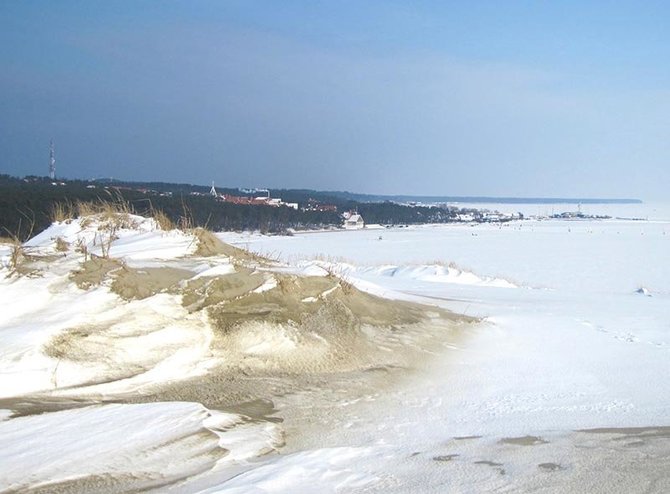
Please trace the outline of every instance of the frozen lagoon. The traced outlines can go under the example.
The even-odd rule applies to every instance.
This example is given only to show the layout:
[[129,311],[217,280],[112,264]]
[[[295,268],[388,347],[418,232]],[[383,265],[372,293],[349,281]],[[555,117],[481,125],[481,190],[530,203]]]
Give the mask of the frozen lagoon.
[[[502,225],[449,225],[349,232],[329,232],[280,237],[223,234],[225,240],[293,262],[316,257],[334,265],[354,284],[384,296],[423,301],[483,318],[485,322],[452,348],[436,349],[436,356],[398,390],[391,390],[328,414],[326,425],[314,431],[304,449],[336,445],[361,448],[361,455],[345,465],[355,472],[365,472],[373,478],[367,486],[370,491],[473,492],[492,490],[559,492],[664,492],[670,488],[670,379],[670,226],[662,209],[654,208],[651,221],[527,221]],[[634,208],[627,217],[640,217],[639,205]],[[282,476],[280,462],[272,475]]]

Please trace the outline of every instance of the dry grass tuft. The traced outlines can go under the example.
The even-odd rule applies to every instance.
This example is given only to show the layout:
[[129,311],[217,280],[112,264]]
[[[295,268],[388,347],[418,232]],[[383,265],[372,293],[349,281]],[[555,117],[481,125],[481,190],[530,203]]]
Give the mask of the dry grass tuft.
[[327,273],[327,278],[336,281],[342,290],[345,295],[350,295],[354,293],[355,289],[354,284],[350,282],[342,272],[339,272],[334,264],[320,265]]
[[161,231],[169,231],[174,230],[176,226],[172,220],[161,210],[151,208],[151,215],[156,222]]
[[283,276],[275,276],[276,281],[278,287],[282,294],[288,294],[292,292],[295,288],[296,284],[292,277],[288,276],[287,277]]
[[52,222],[63,222],[71,220],[76,216],[76,208],[74,204],[69,201],[64,201],[66,202],[52,204],[50,214],[50,218]]
[[354,285],[350,282],[343,278],[340,278],[339,283],[339,285],[345,295],[350,295],[354,293],[355,289]]
[[192,232],[195,228],[195,221],[194,221],[191,209],[184,203],[182,203],[182,214],[179,219],[178,223],[178,227],[181,231],[186,232]]
[[50,218],[54,222],[62,222],[74,219],[78,217],[85,219],[92,217],[99,217],[98,219],[105,221],[113,220],[118,223],[118,216],[123,215],[128,216],[134,214],[134,210],[131,204],[123,198],[119,192],[115,194],[108,192],[111,198],[107,200],[101,200],[93,202],[81,201],[74,203],[67,201],[52,204]]
[[114,218],[120,215],[127,216],[134,214],[134,210],[131,204],[121,198],[120,200],[106,201],[101,201],[99,206],[100,208],[100,213],[104,219],[109,218]]
[[99,209],[95,203],[88,202],[78,201],[73,211],[77,217],[87,217],[96,215],[99,211]]
[[16,232],[11,232],[5,228],[5,230],[9,237],[9,243],[11,246],[9,262],[10,274],[19,273],[19,269],[23,263],[27,258],[25,248],[21,240],[22,233],[24,233],[26,238],[31,238],[34,228],[34,217],[32,218],[26,214],[22,213],[28,222],[28,226],[24,232],[23,225],[23,221],[19,221],[19,222]]
[[59,252],[66,252],[69,250],[70,244],[61,237],[57,237],[56,242],[56,250]]
[[17,235],[10,235],[8,239],[3,239],[3,243],[10,244],[10,253],[8,262],[9,276],[16,274],[20,275],[22,271],[21,269],[23,265],[28,259],[25,248]]
[[[89,227],[98,221],[98,232],[95,236],[94,245],[101,245],[101,257],[108,259],[112,242],[118,238],[116,234],[120,229],[137,227],[137,222],[133,218],[134,210],[131,204],[123,198],[119,192],[113,193],[109,191],[110,199],[93,202],[80,201],[73,203],[67,201],[63,203],[57,203],[53,205],[51,219],[55,221],[67,221],[79,217],[83,228]],[[81,238],[75,245],[75,251],[83,254],[86,260],[89,256],[88,248]],[[56,250],[63,252],[69,249],[69,244],[59,237],[56,241]]]

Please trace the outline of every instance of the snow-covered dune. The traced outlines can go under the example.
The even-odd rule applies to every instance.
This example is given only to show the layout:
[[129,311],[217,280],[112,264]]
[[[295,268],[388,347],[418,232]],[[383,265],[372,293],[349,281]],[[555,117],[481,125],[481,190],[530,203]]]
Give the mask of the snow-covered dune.
[[[220,237],[257,253],[236,248],[203,231],[162,232],[152,220],[129,216],[110,226],[110,218],[96,217],[58,223],[20,248],[0,247],[0,490],[111,492],[146,489],[156,492],[478,492],[494,490],[663,492],[668,486],[670,368],[668,222],[611,221],[570,223],[558,221],[469,226],[430,226],[395,230],[315,233],[284,238],[221,233]],[[275,252],[280,261],[268,261],[261,252]]]
[[[3,246],[0,257],[0,490],[48,492],[121,492],[150,489],[192,492],[221,488],[233,476],[243,473],[225,488],[237,489],[278,471],[262,456],[282,448],[285,431],[281,421],[303,405],[285,397],[303,395],[308,403],[326,395],[342,396],[341,379],[348,383],[349,400],[382,384],[384,375],[413,366],[462,327],[467,328],[474,319],[463,318],[438,307],[383,299],[353,286],[345,276],[314,264],[297,267],[275,262],[222,243],[206,230],[162,231],[154,220],[121,212],[99,214],[57,223],[21,246]],[[308,485],[287,480],[299,465],[313,456],[310,471],[331,485],[355,487],[369,483],[372,478],[340,465],[355,456],[344,449],[322,454],[298,454],[282,460],[285,485]],[[266,466],[256,471],[254,460]],[[284,407],[276,411],[271,399]]]

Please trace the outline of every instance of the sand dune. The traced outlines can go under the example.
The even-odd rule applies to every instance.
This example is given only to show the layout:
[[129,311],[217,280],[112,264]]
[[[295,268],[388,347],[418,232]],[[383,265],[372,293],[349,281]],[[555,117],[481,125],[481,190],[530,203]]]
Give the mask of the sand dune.
[[[2,457],[8,460],[14,457],[20,442],[32,442],[49,430],[41,441],[55,456],[45,455],[39,464],[24,466],[33,473],[24,476],[17,462],[16,471],[0,480],[0,488],[69,492],[137,490],[164,485],[211,470],[222,462],[226,452],[215,445],[240,433],[224,427],[218,436],[205,428],[185,437],[172,426],[148,431],[149,442],[134,442],[124,454],[127,466],[119,466],[113,445],[141,425],[139,410],[149,410],[162,420],[184,403],[197,404],[205,416],[227,411],[239,421],[266,425],[243,432],[252,443],[272,429],[274,439],[259,441],[265,445],[249,452],[251,457],[282,447],[281,415],[292,413],[283,395],[307,392],[314,401],[347,383],[351,399],[383,387],[420,364],[436,345],[455,339],[474,319],[457,316],[443,309],[407,302],[392,301],[363,292],[338,275],[324,271],[318,276],[287,271],[285,266],[225,244],[204,229],[191,232],[162,232],[152,220],[139,217],[124,218],[105,241],[109,220],[92,217],[56,224],[24,246],[29,253],[18,270],[5,263],[2,296],[20,305],[30,298],[44,298],[0,324],[0,339],[5,341],[0,356],[7,396],[1,403],[8,417],[0,425],[11,432]],[[195,457],[181,460],[190,466],[174,471],[159,458],[183,443],[193,445]],[[103,421],[119,429],[101,445],[89,442]],[[66,469],[54,451],[65,436],[71,437]],[[92,453],[97,457],[94,464],[79,461]],[[136,463],[140,457],[152,464],[146,468]],[[26,381],[17,380],[18,373],[30,377]],[[80,430],[67,424],[81,423]]]

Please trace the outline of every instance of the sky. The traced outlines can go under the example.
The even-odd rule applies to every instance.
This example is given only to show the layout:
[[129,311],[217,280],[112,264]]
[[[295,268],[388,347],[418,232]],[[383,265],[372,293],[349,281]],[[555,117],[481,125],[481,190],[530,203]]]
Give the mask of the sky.
[[104,178],[210,184],[225,187],[306,188],[384,194],[636,198],[658,201],[668,197],[670,175],[670,1],[388,1],[362,0],[72,1],[0,0],[0,172],[18,176],[48,174],[49,140],[56,142],[57,175],[69,178]]

